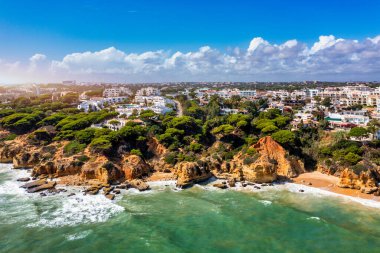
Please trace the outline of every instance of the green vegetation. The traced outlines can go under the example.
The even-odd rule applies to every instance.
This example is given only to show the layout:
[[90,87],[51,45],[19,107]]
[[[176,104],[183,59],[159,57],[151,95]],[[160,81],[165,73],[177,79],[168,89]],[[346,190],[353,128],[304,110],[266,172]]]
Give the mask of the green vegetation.
[[85,149],[86,145],[84,144],[82,144],[77,141],[70,141],[64,148],[64,153],[66,156],[70,156],[81,152]]

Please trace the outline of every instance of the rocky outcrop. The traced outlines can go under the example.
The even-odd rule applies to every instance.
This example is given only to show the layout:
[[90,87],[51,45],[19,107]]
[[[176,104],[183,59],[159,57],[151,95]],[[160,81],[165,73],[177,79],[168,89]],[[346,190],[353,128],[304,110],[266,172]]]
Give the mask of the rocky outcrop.
[[148,188],[150,188],[148,184],[141,180],[137,179],[133,180],[131,180],[128,184],[129,187],[134,188],[140,191],[145,191],[150,189]]
[[338,186],[344,188],[348,188],[360,190],[365,193],[370,194],[378,190],[377,183],[376,183],[379,177],[379,173],[376,170],[370,169],[366,171],[361,171],[358,176],[352,169],[345,168],[341,173],[340,176],[340,180]]
[[235,179],[259,183],[268,183],[283,178],[292,178],[304,172],[304,166],[301,161],[289,156],[286,150],[269,136],[267,136],[262,138],[255,144],[250,147],[258,152],[252,155],[239,153],[235,155],[232,161],[227,164],[222,165],[223,170],[232,174]]
[[32,168],[40,162],[40,152],[36,150],[30,150],[26,149],[16,154],[13,158],[13,162],[14,168]]
[[101,182],[106,183],[110,183],[117,182],[124,177],[124,175],[120,168],[117,165],[110,161],[104,156],[97,156],[93,161],[89,161],[84,164],[81,171],[81,178],[84,180],[88,180],[95,179]]
[[138,179],[142,179],[142,178],[147,176],[151,173],[151,169],[149,165],[139,156],[135,155],[128,155],[130,156],[126,157],[122,163],[122,170],[124,173],[124,175],[127,180]]
[[150,167],[155,171],[166,172],[170,172],[174,170],[174,167],[170,164],[169,164],[165,161],[165,157],[169,152],[169,150],[163,145],[154,137],[150,139],[149,139],[147,145],[148,143],[148,152],[150,152],[153,156],[149,161]]
[[176,165],[175,169],[175,173],[177,177],[177,186],[180,187],[184,187],[191,186],[192,184],[207,180],[208,179],[212,177],[213,175],[208,167],[206,163],[199,161],[198,163],[196,162],[181,162]]
[[21,150],[22,146],[12,141],[7,141],[9,142],[4,142],[0,147],[0,162],[3,163],[12,163],[13,161],[13,157],[15,157]]
[[256,163],[269,163],[275,165],[276,174],[279,176],[290,178],[294,177],[304,172],[305,172],[303,163],[296,159],[289,156],[286,150],[269,136],[265,136],[267,137],[262,138],[253,146],[260,155],[260,157]]

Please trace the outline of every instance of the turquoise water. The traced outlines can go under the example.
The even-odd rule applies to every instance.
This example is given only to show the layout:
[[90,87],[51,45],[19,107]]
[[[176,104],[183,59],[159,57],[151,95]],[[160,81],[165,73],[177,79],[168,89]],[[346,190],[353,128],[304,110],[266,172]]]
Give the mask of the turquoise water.
[[67,197],[68,192],[53,196],[41,197],[37,194],[26,194],[14,180],[18,177],[27,175],[26,171],[11,170],[10,165],[0,165],[0,252],[182,252],[380,252],[380,227],[379,204],[371,201],[358,202],[354,199],[332,196],[321,191],[305,188],[305,193],[298,193],[299,186],[291,184],[273,187],[259,192],[251,190],[239,191],[214,189],[208,186],[197,186],[190,189],[179,191],[175,190],[172,183],[167,186],[160,184],[153,185],[153,191],[141,193],[131,190],[125,192],[112,202],[101,196],[83,196],[79,194],[73,197]]

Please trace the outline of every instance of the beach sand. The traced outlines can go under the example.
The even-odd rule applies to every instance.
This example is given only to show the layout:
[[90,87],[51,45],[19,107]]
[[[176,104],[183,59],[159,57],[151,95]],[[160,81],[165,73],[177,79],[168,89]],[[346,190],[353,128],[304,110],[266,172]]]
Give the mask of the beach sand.
[[345,188],[341,188],[337,186],[339,182],[339,178],[334,176],[328,175],[315,171],[313,172],[303,173],[297,177],[292,179],[294,183],[300,184],[325,190],[333,192],[339,194],[371,200],[380,201],[380,197],[372,194],[367,194],[363,193],[358,190],[351,189]]

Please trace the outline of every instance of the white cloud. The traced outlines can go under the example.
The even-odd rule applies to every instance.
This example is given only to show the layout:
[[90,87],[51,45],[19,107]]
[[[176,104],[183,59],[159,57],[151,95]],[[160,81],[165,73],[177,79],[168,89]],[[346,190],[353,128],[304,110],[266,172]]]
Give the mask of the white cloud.
[[35,54],[29,58],[29,65],[28,72],[32,72],[36,71],[37,68],[39,63],[45,60],[46,58],[47,57],[43,54],[37,53]]
[[[184,52],[179,51],[175,52],[161,50],[138,53],[130,53],[111,47],[101,50],[72,53],[65,56],[60,60],[47,61],[47,57],[42,54],[36,54],[30,58],[26,68],[30,70],[28,78],[38,81],[41,76],[51,79],[58,80],[67,79],[109,81],[153,81],[224,81],[277,80],[303,80],[307,79],[346,80],[354,79],[369,80],[380,79],[380,36],[361,40],[343,39],[330,35],[320,37],[310,48],[306,43],[293,39],[280,44],[271,43],[260,37],[253,38],[246,48],[231,48],[224,52],[206,45],[194,51]],[[1,72],[13,73],[22,71],[23,65],[18,62],[9,63],[3,60],[0,64],[2,68]]]
[[315,43],[314,44],[310,51],[312,54],[330,47],[334,45],[339,42],[344,41],[343,39],[336,39],[335,36],[331,35],[327,36],[321,36],[319,37],[319,41]]

